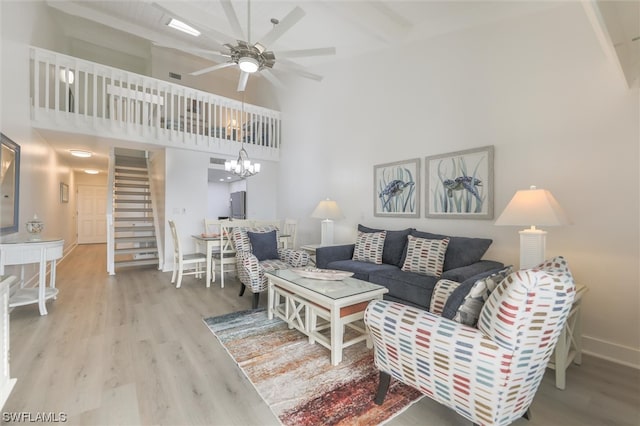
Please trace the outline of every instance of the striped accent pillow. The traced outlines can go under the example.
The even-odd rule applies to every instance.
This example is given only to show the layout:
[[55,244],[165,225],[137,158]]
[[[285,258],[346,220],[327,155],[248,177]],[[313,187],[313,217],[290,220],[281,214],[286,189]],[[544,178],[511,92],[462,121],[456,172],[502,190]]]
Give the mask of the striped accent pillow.
[[405,261],[402,268],[403,271],[408,271],[431,276],[438,277],[442,276],[445,255],[449,242],[449,238],[439,239],[428,239],[416,237],[409,235],[408,238],[407,253]]
[[367,233],[358,230],[358,235],[356,241],[352,260],[368,262],[378,264],[382,264],[382,256],[384,244],[386,236],[386,231]]
[[440,279],[436,284],[434,288],[430,303],[429,313],[430,312],[437,315],[442,315],[443,310],[449,297],[457,287],[461,286],[461,283],[450,280],[444,279]]

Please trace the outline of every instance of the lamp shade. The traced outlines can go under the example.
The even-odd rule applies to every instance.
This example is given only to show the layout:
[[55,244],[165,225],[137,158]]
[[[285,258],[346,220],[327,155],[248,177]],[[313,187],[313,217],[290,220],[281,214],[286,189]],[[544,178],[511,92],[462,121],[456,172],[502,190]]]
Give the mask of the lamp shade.
[[329,219],[333,220],[335,219],[339,219],[343,217],[342,213],[336,201],[327,198],[327,199],[320,201],[314,210],[311,215],[312,218],[323,219]]
[[570,221],[561,206],[550,192],[544,189],[538,189],[533,185],[529,190],[518,190],[495,223],[495,225],[510,226],[519,226],[523,225],[534,226],[557,226],[569,224]]

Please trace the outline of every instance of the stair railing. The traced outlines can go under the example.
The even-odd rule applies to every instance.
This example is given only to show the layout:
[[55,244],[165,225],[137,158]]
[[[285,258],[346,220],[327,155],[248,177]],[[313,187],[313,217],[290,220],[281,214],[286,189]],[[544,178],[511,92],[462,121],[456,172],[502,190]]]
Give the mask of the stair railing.
[[114,148],[110,149],[109,159],[107,195],[106,206],[107,246],[107,271],[109,275],[115,275],[115,243],[114,232],[115,234],[113,215],[113,201],[114,193],[113,195],[115,176],[115,155]]
[[145,153],[147,167],[149,187],[149,196],[151,201],[151,205],[153,220],[153,224],[155,231],[156,245],[158,256],[158,269],[163,271],[164,265],[164,251],[161,236],[165,234],[163,232],[161,235],[158,214],[158,210],[156,206],[156,183],[151,175],[151,166],[149,159],[149,154],[147,150]]

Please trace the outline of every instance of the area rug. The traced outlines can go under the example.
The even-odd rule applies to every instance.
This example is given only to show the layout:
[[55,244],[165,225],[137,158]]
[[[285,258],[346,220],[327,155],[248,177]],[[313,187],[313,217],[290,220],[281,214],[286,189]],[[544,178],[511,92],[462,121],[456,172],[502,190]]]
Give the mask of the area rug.
[[265,309],[258,309],[209,318],[203,320],[235,361],[282,424],[287,426],[336,425],[375,425],[383,423],[403,411],[422,396],[417,390],[393,380],[383,405],[379,406],[372,402],[378,385],[378,372],[374,365],[372,350],[366,348],[364,342],[353,345],[343,351],[343,361],[337,366],[331,366],[329,350],[318,344],[309,344],[306,336],[294,329],[289,329],[285,322],[279,319],[269,320]]

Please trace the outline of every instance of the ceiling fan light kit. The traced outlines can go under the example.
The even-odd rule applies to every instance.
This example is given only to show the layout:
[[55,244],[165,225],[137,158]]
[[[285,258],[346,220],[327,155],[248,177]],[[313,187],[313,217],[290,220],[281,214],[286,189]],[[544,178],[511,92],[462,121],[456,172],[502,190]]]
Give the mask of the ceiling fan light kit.
[[238,64],[240,69],[245,72],[249,73],[253,73],[259,70],[259,62],[255,59],[251,57],[243,57],[239,59]]
[[242,71],[250,73],[253,73],[257,71],[260,66],[260,65],[257,60],[254,59],[248,56],[243,57],[238,60],[238,65]]
[[[228,49],[229,53],[210,51],[214,56],[229,58],[227,63],[223,62],[217,65],[194,71],[190,74],[196,76],[230,66],[237,65],[242,72],[238,84],[237,90],[241,92],[245,91],[248,74],[262,72],[264,77],[271,83],[278,87],[285,87],[271,71],[276,62],[276,56],[281,54],[283,58],[292,57],[305,57],[335,54],[335,48],[321,48],[286,51],[275,53],[265,47],[270,45],[278,39],[306,15],[300,7],[296,7],[282,19],[270,18],[273,28],[257,42],[251,42],[251,1],[247,0],[247,14],[246,41],[240,40],[245,38],[245,34],[241,26],[230,0],[220,0],[225,14],[233,30],[234,36],[225,38],[236,39],[237,43],[233,44],[227,43],[223,44],[224,48]],[[310,78],[319,81],[321,77],[307,72],[300,66],[285,60],[279,62],[278,70],[290,71],[302,77]],[[177,21],[189,28],[192,26]],[[218,44],[220,40],[213,40]],[[177,28],[182,31],[186,29]]]

